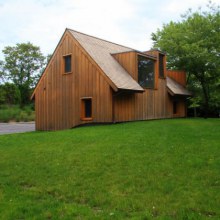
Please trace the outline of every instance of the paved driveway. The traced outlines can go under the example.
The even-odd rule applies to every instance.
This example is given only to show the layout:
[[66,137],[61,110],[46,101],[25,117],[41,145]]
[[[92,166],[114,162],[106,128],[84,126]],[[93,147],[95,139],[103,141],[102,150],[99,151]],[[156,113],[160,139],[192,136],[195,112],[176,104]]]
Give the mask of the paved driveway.
[[35,123],[33,122],[21,122],[19,123],[0,123],[0,135],[2,134],[19,133],[34,131],[35,131]]

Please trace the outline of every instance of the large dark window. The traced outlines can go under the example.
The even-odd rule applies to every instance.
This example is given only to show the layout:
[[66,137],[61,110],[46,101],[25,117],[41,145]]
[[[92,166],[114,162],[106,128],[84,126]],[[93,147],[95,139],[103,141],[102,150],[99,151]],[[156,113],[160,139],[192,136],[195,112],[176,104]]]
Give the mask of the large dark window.
[[155,73],[154,66],[154,61],[143,56],[138,55],[138,81],[140,85],[144,88],[154,88],[154,77]]
[[64,73],[70,73],[71,71],[71,55],[66,55],[68,56],[64,56]]
[[83,98],[82,100],[81,119],[84,120],[92,120],[92,98]]
[[164,55],[163,54],[159,54],[159,75],[160,77],[164,77]]

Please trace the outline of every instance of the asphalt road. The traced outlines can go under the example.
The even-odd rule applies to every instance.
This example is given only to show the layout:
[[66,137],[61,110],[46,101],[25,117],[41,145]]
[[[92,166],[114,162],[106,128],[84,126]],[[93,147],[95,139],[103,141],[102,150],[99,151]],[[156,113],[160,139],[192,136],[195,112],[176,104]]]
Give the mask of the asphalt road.
[[20,133],[28,132],[33,131],[35,131],[35,123],[33,122],[22,122],[18,123],[0,123],[0,135],[3,134]]

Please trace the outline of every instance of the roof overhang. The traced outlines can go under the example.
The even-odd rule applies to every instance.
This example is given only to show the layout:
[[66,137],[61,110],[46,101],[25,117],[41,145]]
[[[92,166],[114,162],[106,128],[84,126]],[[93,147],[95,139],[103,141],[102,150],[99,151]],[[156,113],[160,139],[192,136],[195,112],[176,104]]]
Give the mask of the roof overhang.
[[121,88],[121,90],[119,87],[118,92],[134,93],[142,93],[146,90],[142,89],[125,89]]
[[153,55],[148,54],[137,50],[131,49],[133,50],[123,51],[124,52],[111,53],[111,55],[124,54],[133,52],[137,54],[138,55],[143,56],[150,59],[157,60],[157,57]]
[[157,48],[153,49],[147,51],[142,52],[145,53],[157,52],[161,54],[166,55],[166,52],[162,51]]
[[178,83],[174,80],[169,77],[166,77],[166,84],[168,92],[171,96],[178,96],[187,97],[192,96],[192,93],[185,88],[185,87]]

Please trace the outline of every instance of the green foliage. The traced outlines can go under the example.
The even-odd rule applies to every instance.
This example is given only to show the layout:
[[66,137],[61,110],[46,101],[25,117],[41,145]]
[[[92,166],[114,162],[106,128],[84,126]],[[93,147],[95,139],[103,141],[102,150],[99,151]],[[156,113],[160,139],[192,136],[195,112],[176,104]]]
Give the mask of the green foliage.
[[6,96],[4,88],[0,85],[0,104],[4,104],[5,102],[5,96]]
[[220,219],[220,213],[220,188],[219,175],[220,165],[219,161],[220,153],[220,119],[173,119],[142,122],[128,123],[104,126],[83,127],[70,130],[55,132],[37,132],[22,134],[0,135],[0,169],[0,211],[2,219],[162,219]]
[[44,65],[45,58],[42,54],[39,47],[35,46],[29,42],[27,43],[16,44],[16,46],[8,46],[4,48],[3,53],[5,57],[5,60],[3,64],[4,68],[4,76],[8,79],[12,81],[18,88],[20,92],[21,96],[21,104],[25,104],[30,102],[30,95],[31,88],[33,88],[38,81],[40,72]]
[[10,105],[15,104],[20,104],[21,97],[19,89],[17,88],[15,84],[10,83],[6,83],[2,85],[0,85],[0,104],[6,104]]
[[50,59],[52,58],[53,54],[48,54],[46,57],[46,63],[49,63]]
[[4,81],[4,62],[0,60],[0,86]]
[[22,108],[21,109],[19,105],[0,105],[0,122],[8,122],[12,121],[21,122],[34,121],[35,119],[35,114],[34,110],[33,110],[31,105],[25,106]]
[[220,8],[210,3],[207,11],[203,11],[199,10],[195,12],[189,11],[182,17],[182,21],[178,22],[171,22],[164,25],[162,29],[151,35],[154,42],[154,46],[166,51],[168,56],[168,66],[173,69],[184,69],[188,74],[188,82],[193,90],[197,93],[194,95],[200,96],[202,100],[202,106],[204,110],[211,112],[213,108],[216,110],[220,110],[220,89],[219,85],[220,75],[220,33],[219,29],[220,25]]

